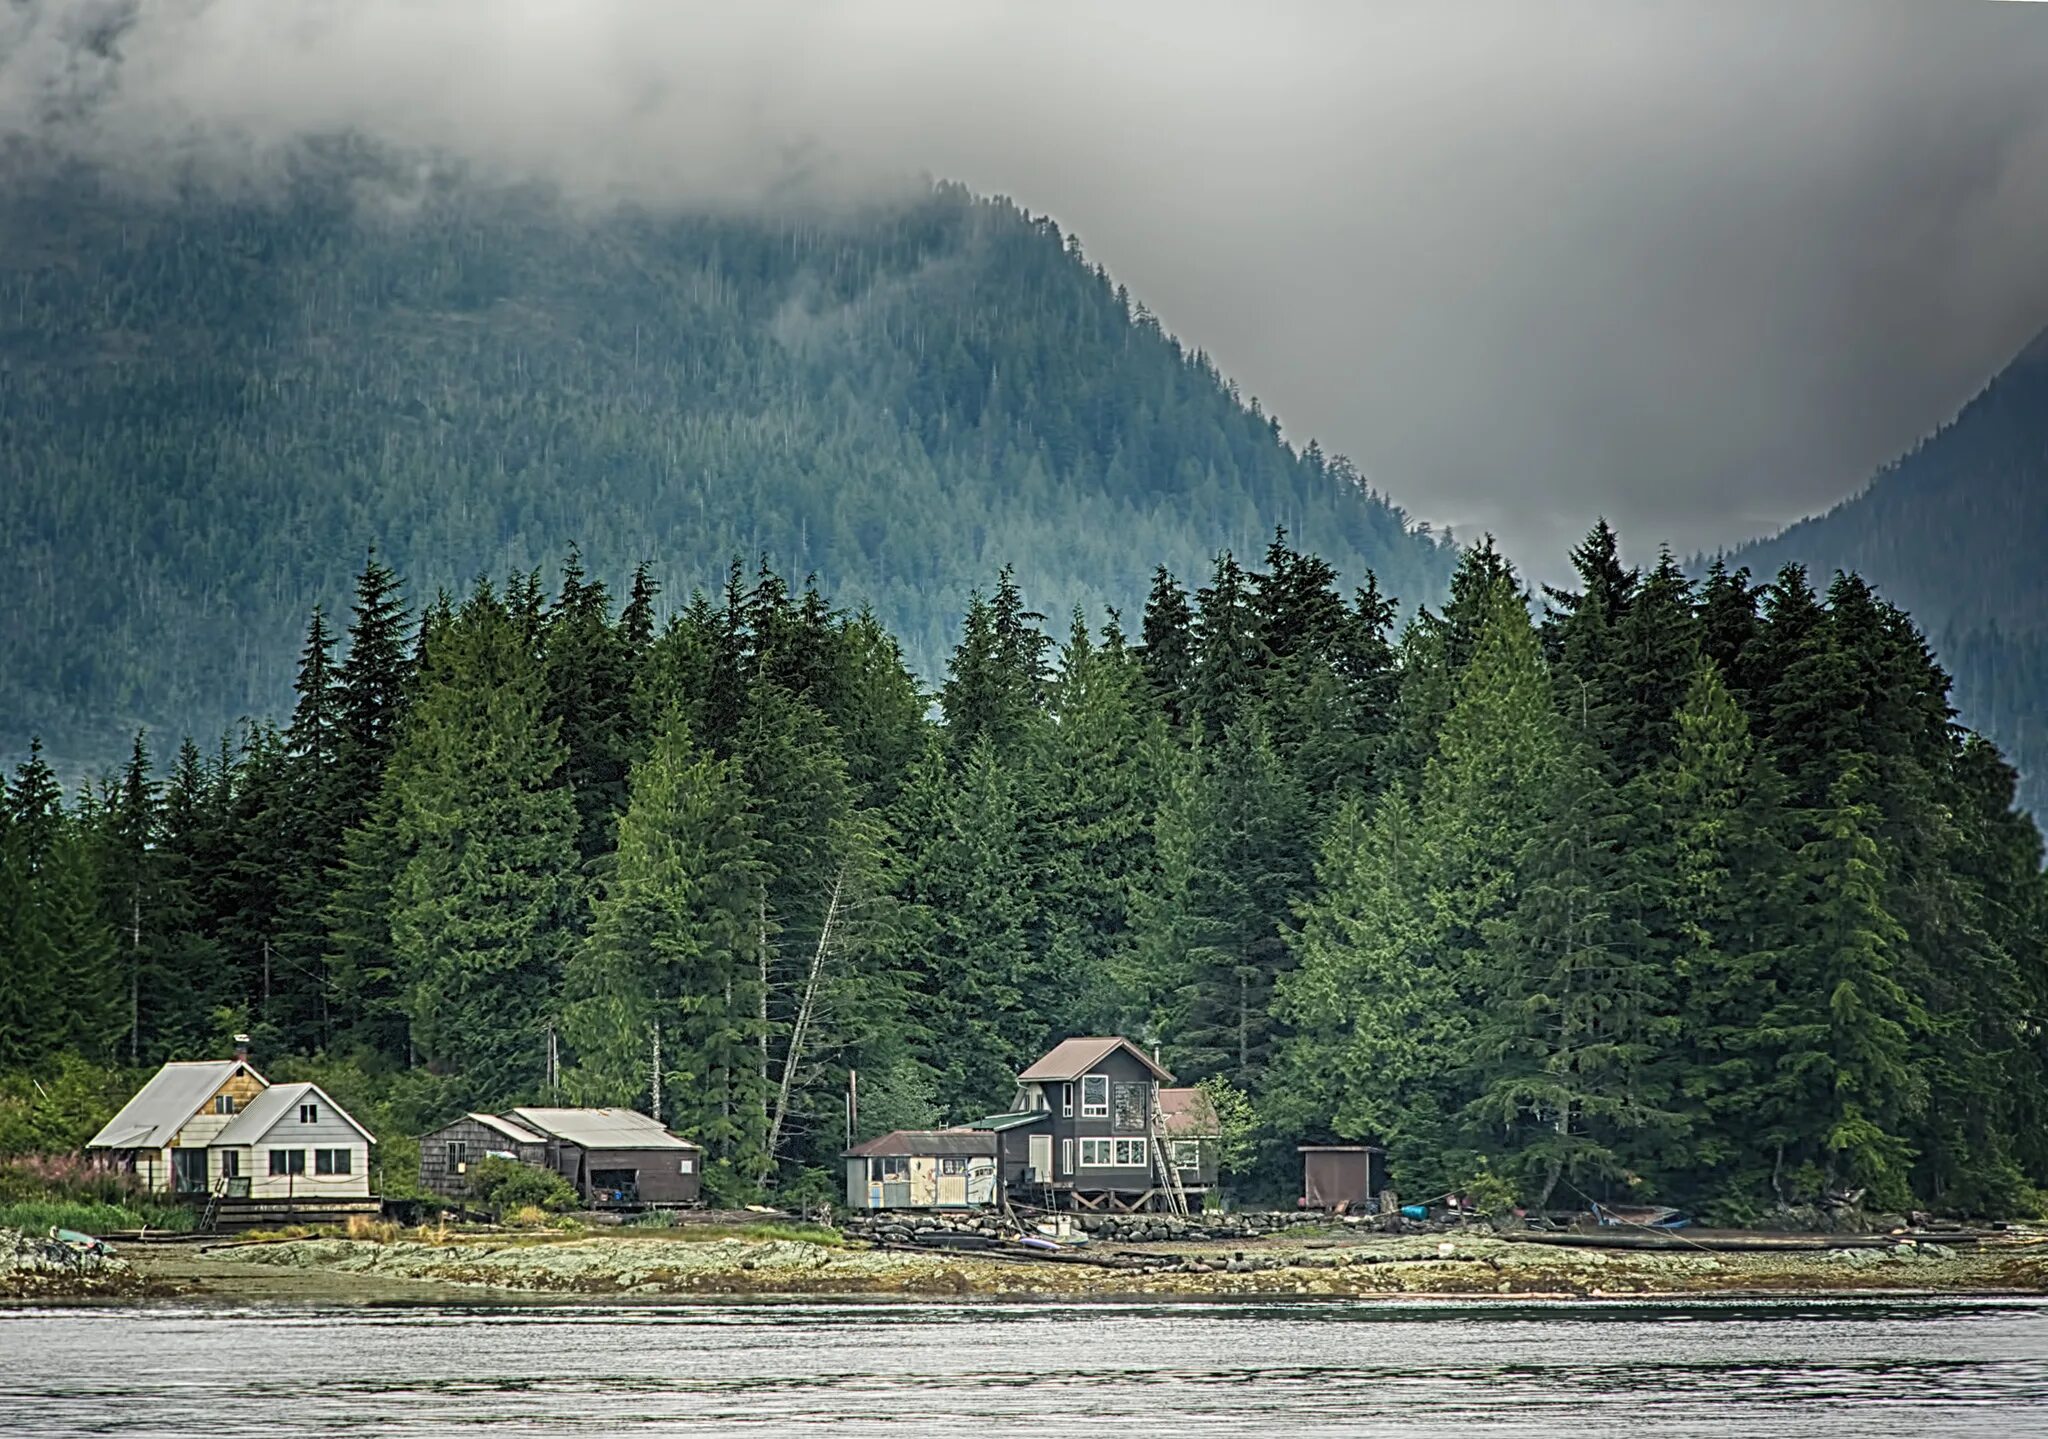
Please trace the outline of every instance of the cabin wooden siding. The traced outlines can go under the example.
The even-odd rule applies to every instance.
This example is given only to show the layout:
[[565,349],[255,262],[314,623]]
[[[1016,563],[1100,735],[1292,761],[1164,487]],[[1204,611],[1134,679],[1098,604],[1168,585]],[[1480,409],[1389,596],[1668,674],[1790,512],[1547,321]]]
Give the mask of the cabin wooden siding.
[[1146,1192],[1158,1186],[1148,1145],[1145,1164],[1120,1166],[1082,1165],[1082,1139],[1153,1139],[1154,1074],[1127,1050],[1119,1047],[1103,1057],[1089,1072],[1108,1078],[1108,1115],[1090,1117],[1083,1114],[1083,1077],[1072,1080],[1073,1115],[1065,1114],[1065,1081],[1048,1081],[1031,1085],[1050,1115],[1052,1183],[1055,1187],[1087,1191]]
[[[267,1087],[243,1068],[228,1079],[172,1137],[170,1147],[205,1147],[256,1097]],[[233,1112],[224,1114],[215,1112],[218,1100],[223,1093],[233,1101]]]
[[[367,1197],[370,1193],[369,1145],[355,1128],[334,1114],[330,1103],[315,1100],[319,1118],[303,1123],[294,1112],[285,1114],[258,1140],[234,1150],[241,1156],[242,1176],[249,1178],[251,1199]],[[316,1150],[348,1150],[350,1173],[343,1175],[321,1175],[316,1172]],[[269,1168],[271,1151],[304,1151],[304,1173],[272,1175]],[[219,1156],[227,1150],[215,1150],[212,1177],[219,1178]]]
[[1384,1157],[1380,1149],[1364,1146],[1301,1146],[1304,1169],[1304,1200],[1307,1207],[1330,1209],[1342,1204],[1360,1209],[1376,1197],[1384,1181]]
[[[458,1163],[471,1166],[491,1154],[509,1154],[520,1163],[536,1166],[545,1165],[545,1147],[540,1144],[515,1142],[500,1131],[465,1115],[420,1139],[419,1179],[422,1189],[448,1199],[461,1199],[469,1196],[469,1174],[457,1168]],[[464,1158],[458,1161],[451,1146],[464,1145]]]

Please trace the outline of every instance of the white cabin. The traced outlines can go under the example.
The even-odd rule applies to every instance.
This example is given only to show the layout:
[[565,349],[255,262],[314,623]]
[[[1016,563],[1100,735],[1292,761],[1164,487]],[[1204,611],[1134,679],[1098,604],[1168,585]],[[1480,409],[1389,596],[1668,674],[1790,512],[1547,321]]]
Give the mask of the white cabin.
[[148,1189],[181,1194],[228,1194],[255,1199],[366,1198],[370,1196],[369,1150],[375,1138],[314,1083],[272,1085],[239,1056],[231,1061],[167,1063],[86,1146],[127,1160]]

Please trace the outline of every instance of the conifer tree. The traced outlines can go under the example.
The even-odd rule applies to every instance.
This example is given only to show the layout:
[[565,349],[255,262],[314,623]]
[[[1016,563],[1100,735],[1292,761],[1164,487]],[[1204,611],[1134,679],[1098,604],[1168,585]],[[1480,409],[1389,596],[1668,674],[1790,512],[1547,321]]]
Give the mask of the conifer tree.
[[392,895],[392,944],[404,977],[406,1011],[420,1051],[428,1060],[460,1073],[483,1102],[538,1094],[543,1080],[546,1030],[553,1021],[577,901],[574,807],[560,780],[565,756],[556,730],[544,717],[545,685],[523,621],[486,588],[480,588],[428,649],[418,697],[391,765],[397,793],[396,838],[403,856]]
[[751,1192],[767,1175],[768,1089],[760,1061],[763,1040],[758,918],[764,900],[762,850],[747,809],[748,790],[735,762],[719,760],[699,748],[680,712],[672,710],[635,773],[613,868],[570,969],[565,1027],[577,1053],[576,1088],[588,1101],[620,1105],[650,1102],[650,1064],[659,1025],[665,1123],[705,1146],[712,1167],[706,1182],[729,1199]]

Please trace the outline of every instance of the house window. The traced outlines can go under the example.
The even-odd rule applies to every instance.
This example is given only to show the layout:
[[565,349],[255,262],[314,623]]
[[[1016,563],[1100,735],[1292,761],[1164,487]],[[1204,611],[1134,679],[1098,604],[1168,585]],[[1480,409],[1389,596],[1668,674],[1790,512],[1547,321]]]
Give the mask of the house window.
[[315,1154],[315,1173],[321,1175],[345,1176],[351,1174],[351,1150],[344,1148],[337,1149],[316,1149]]
[[1070,1081],[1061,1085],[1062,1098],[1061,1117],[1071,1118],[1073,1114],[1073,1085]]
[[1074,1171],[1074,1140],[1069,1137],[1061,1140],[1061,1153],[1060,1172],[1070,1176]]
[[952,1157],[941,1157],[939,1173],[943,1176],[958,1176],[965,1174],[966,1164],[964,1158]]
[[1112,1151],[1113,1140],[1108,1139],[1082,1138],[1079,1142],[1080,1148],[1080,1166],[1085,1167],[1109,1167],[1113,1164]]
[[1107,1117],[1109,1113],[1109,1078],[1105,1075],[1087,1075],[1082,1078],[1081,1113],[1083,1118],[1098,1118]]
[[1147,1163],[1147,1141],[1140,1139],[1114,1139],[1114,1163],[1116,1167],[1133,1168],[1144,1168]]
[[679,1160],[679,1174],[689,1175],[695,1172],[694,1157],[685,1156]]
[[446,1145],[446,1166],[451,1173],[462,1173],[466,1171],[467,1151],[467,1141],[449,1141]]
[[304,1175],[306,1166],[306,1152],[302,1149],[271,1149],[269,1153],[269,1172],[270,1176]]
[[224,1179],[231,1179],[240,1177],[240,1159],[239,1150],[220,1150],[220,1176]]
[[308,1103],[299,1106],[299,1122],[303,1124],[312,1124],[318,1122],[318,1104]]
[[213,1104],[213,1112],[218,1115],[232,1115],[235,1111],[235,1104],[233,1096],[223,1093],[215,1096]]
[[908,1159],[904,1157],[870,1159],[870,1179],[875,1182],[906,1182],[909,1177]]
[[1200,1167],[1200,1146],[1198,1141],[1174,1140],[1171,1149],[1173,1165],[1176,1170],[1184,1172],[1198,1171]]

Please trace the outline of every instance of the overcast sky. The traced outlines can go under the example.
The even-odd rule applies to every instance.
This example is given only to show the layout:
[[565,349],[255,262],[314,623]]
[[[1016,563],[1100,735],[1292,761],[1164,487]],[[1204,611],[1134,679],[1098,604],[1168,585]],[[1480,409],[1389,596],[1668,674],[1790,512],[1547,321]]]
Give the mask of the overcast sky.
[[864,193],[916,172],[957,178],[1056,216],[1174,329],[1209,352],[1302,438],[1345,453],[1418,518],[1495,532],[1539,575],[1599,511],[1618,522],[1636,552],[1716,546],[1830,504],[1954,409],[2048,318],[2048,6],[1986,3],[1460,3],[878,0],[846,5],[598,0],[0,0],[0,131],[38,131],[151,167],[173,146],[229,168],[254,167],[298,135],[353,126],[605,196],[699,205],[749,205],[797,168],[827,188]]

